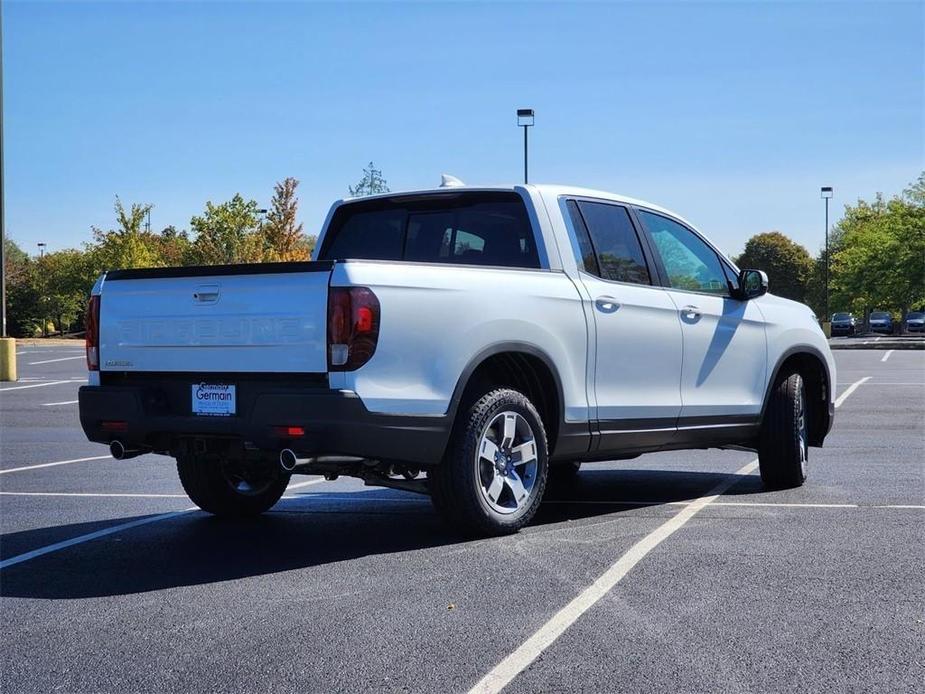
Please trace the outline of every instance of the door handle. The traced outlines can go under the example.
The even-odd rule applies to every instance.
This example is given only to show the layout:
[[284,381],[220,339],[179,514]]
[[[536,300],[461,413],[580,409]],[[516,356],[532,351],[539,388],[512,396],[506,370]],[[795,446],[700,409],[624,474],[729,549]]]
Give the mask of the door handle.
[[701,316],[701,311],[698,306],[691,305],[687,305],[681,309],[681,313],[686,316],[695,317]]
[[604,313],[615,313],[621,306],[619,302],[617,302],[615,298],[608,296],[601,296],[595,300],[595,305],[597,309]]

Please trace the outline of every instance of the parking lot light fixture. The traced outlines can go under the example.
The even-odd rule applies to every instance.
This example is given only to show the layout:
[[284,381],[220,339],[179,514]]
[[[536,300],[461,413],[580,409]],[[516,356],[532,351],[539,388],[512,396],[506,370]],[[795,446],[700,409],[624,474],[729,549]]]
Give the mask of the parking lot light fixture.
[[517,109],[517,126],[524,128],[524,184],[528,183],[528,128],[533,127],[534,123],[534,109]]
[[824,300],[825,310],[824,317],[826,322],[831,321],[829,301],[829,268],[830,264],[828,239],[829,237],[829,201],[834,195],[832,186],[823,186],[821,189],[821,198],[825,200],[825,279]]

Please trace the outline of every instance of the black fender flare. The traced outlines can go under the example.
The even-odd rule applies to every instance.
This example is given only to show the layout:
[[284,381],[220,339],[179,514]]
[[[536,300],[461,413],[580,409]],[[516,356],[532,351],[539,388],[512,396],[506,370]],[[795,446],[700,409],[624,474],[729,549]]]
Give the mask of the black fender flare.
[[[449,419],[451,428],[455,420],[461,400],[473,374],[485,361],[493,356],[504,353],[521,353],[537,358],[549,369],[556,386],[556,402],[558,406],[558,430],[560,434],[565,423],[565,414],[564,392],[560,375],[551,357],[544,351],[530,343],[511,341],[502,341],[492,344],[482,349],[471,358],[463,369],[456,383],[446,414]],[[556,442],[550,442],[550,450],[554,450]]]
[[[773,388],[779,377],[781,368],[786,361],[796,355],[808,355],[814,357],[822,366],[826,391],[826,404],[832,401],[832,376],[825,355],[817,348],[809,344],[793,345],[779,356],[766,385],[759,421],[763,421]],[[828,407],[823,411],[826,418],[823,428],[822,439],[828,433],[831,428],[834,417],[833,407]]]

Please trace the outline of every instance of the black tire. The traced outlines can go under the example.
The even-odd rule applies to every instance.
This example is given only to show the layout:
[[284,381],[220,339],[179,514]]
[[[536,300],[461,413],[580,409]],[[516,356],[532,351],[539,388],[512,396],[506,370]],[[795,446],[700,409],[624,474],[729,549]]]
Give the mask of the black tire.
[[223,517],[244,517],[257,515],[271,508],[280,499],[288,485],[290,477],[277,466],[267,463],[247,463],[190,455],[177,457],[177,469],[182,486],[192,501],[202,510]]
[[[466,535],[489,536],[515,533],[530,522],[539,506],[546,486],[548,467],[547,443],[545,429],[537,411],[529,399],[519,392],[508,389],[497,389],[486,394],[468,407],[460,410],[443,462],[427,473],[433,506],[450,526]],[[509,415],[517,415],[517,437],[511,437],[511,445],[505,445],[506,440],[498,442],[501,460],[487,458],[481,454],[483,438],[489,438],[497,432],[492,427],[504,426]],[[533,441],[536,465],[517,463],[525,457],[510,451]],[[526,491],[528,483],[533,483],[526,496],[519,501],[515,497],[515,489],[509,485],[514,476]],[[502,489],[495,502],[489,498],[495,478],[501,478]],[[521,427],[522,420],[529,429],[529,436],[526,428]],[[514,508],[499,510],[506,505]],[[517,439],[523,443],[514,446]]]
[[581,462],[569,462],[550,465],[548,475],[548,485],[568,485],[576,482],[581,468]]
[[770,489],[792,488],[801,486],[806,481],[808,458],[807,406],[803,380],[799,373],[788,373],[779,380],[771,394],[762,424],[759,445],[759,465],[761,477],[765,486]]

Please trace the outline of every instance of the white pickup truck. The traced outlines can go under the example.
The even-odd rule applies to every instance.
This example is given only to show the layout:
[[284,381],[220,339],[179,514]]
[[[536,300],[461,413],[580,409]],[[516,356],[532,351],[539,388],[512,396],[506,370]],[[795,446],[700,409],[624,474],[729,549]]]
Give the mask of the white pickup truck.
[[428,493],[443,516],[468,533],[495,534],[517,531],[535,514],[550,476],[574,474],[582,462],[631,458],[646,452],[707,447],[756,449],[762,478],[769,487],[799,486],[806,479],[808,446],[821,446],[834,420],[835,367],[826,340],[809,307],[768,294],[764,272],[738,269],[685,220],[654,205],[612,194],[560,186],[528,185],[500,188],[450,187],[335,202],[327,218],[313,262],[254,265],[114,270],[99,278],[88,308],[87,352],[90,379],[79,395],[81,425],[90,440],[107,444],[120,460],[149,452],[175,456],[182,485],[198,507],[219,515],[260,514],[278,502],[292,473],[357,476],[369,483]]

